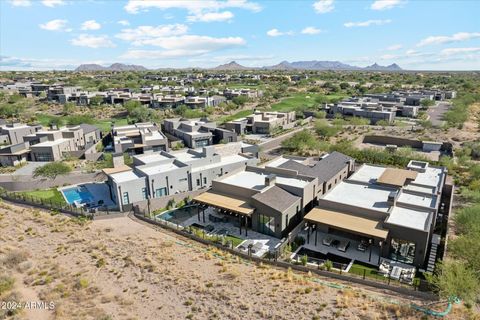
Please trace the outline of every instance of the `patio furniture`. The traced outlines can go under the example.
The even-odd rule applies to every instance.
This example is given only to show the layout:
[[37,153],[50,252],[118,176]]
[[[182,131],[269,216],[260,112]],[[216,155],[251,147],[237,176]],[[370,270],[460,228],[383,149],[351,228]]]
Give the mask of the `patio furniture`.
[[350,241],[340,241],[340,242],[337,247],[338,250],[344,252],[346,252],[350,244]]
[[402,268],[398,266],[394,266],[390,274],[390,277],[393,279],[399,280],[401,275]]
[[365,252],[367,248],[367,246],[362,242],[358,244],[357,249],[358,251]]
[[251,240],[247,240],[243,242],[238,248],[242,250],[247,250],[249,246],[249,245],[253,244],[253,241]]
[[262,250],[264,245],[262,244],[264,243],[258,242],[254,244],[252,250],[253,253],[256,253]]
[[323,239],[322,243],[327,246],[331,246],[331,245],[333,241],[334,240],[330,237],[327,237]]

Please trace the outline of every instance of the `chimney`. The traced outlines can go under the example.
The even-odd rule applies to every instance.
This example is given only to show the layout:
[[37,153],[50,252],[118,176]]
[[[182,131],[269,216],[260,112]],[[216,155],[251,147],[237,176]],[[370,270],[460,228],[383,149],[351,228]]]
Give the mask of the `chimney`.
[[123,153],[116,153],[112,155],[113,167],[116,168],[117,168],[124,165],[124,158]]
[[213,146],[206,146],[202,148],[202,152],[205,158],[210,158],[214,155],[215,151],[215,147]]
[[276,179],[276,175],[274,174],[270,174],[265,177],[265,185],[267,186],[271,186],[275,185]]
[[396,205],[396,201],[398,193],[397,191],[391,191],[388,196],[388,198],[387,203],[392,206],[395,206]]

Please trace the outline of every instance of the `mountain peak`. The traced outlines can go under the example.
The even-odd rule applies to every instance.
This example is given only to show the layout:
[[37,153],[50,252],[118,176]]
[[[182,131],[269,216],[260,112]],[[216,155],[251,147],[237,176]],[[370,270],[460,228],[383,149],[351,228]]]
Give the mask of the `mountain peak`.
[[215,70],[246,70],[250,68],[248,68],[239,64],[235,61],[231,61],[231,62],[217,66],[218,67],[212,68]]
[[107,67],[97,64],[82,64],[75,69],[74,71],[78,71],[76,72],[83,71],[143,71],[148,70],[148,69],[140,65],[129,65],[121,63],[114,63]]

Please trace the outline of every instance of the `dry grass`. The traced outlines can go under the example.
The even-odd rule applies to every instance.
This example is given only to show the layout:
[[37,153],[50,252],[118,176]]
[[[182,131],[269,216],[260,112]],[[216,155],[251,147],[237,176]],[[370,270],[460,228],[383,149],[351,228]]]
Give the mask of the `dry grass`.
[[[389,319],[397,317],[416,319],[420,316],[403,307],[410,301],[395,297],[404,303],[399,306],[376,301],[371,296],[383,297],[383,294],[351,289],[338,290],[312,281],[312,274],[300,275],[290,270],[280,270],[267,265],[250,263],[228,253],[169,235],[125,218],[84,223],[61,216],[0,203],[0,223],[4,232],[0,235],[5,244],[0,247],[0,276],[8,276],[16,279],[13,285],[7,284],[5,294],[32,300],[55,301],[55,310],[32,314],[22,313],[18,316],[28,319],[122,319],[310,319],[340,318],[345,319]],[[18,242],[20,235],[24,240]]]

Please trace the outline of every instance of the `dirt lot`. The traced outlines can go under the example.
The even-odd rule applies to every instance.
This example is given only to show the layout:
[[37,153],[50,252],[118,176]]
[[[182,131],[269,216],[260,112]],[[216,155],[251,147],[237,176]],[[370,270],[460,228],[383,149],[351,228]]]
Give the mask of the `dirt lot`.
[[[0,301],[51,301],[55,304],[53,310],[21,310],[14,317],[20,319],[242,319],[390,319],[394,318],[411,319],[421,318],[421,314],[414,313],[408,306],[412,300],[382,292],[376,292],[366,288],[333,288],[328,279],[321,279],[260,265],[255,265],[220,251],[175,236],[165,231],[155,229],[126,217],[92,222],[85,222],[46,212],[0,202],[0,285]],[[456,306],[449,319],[466,319],[461,307]],[[5,316],[6,310],[0,310],[0,320]]]

